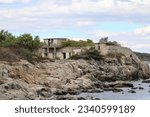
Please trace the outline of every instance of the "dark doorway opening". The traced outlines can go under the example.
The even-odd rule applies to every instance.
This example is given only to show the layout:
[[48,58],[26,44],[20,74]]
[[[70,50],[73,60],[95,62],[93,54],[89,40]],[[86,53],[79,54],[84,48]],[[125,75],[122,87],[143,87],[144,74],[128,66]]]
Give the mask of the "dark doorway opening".
[[63,53],[63,59],[66,59],[66,53]]

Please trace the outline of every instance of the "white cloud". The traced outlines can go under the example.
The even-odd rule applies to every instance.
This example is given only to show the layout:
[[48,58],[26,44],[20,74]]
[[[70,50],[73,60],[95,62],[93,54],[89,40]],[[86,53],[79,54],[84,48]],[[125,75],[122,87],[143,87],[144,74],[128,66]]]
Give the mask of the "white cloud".
[[139,28],[134,30],[134,33],[140,35],[150,35],[150,26],[146,26],[146,27]]
[[[141,47],[140,49],[148,47],[147,43],[150,43],[149,39],[150,29],[149,23],[150,19],[150,0],[38,0],[31,4],[20,7],[0,7],[0,15],[1,13],[0,22],[0,28],[2,28],[13,31],[30,32],[32,33],[35,32],[41,33],[50,32],[57,29],[61,30],[66,29],[71,30],[72,28],[82,33],[87,34],[87,38],[89,35],[97,41],[99,38],[109,36],[111,40],[116,40],[136,50],[137,50],[137,47]],[[116,22],[120,21],[124,22],[137,23],[143,25],[147,27],[138,28],[131,32],[113,32],[101,29],[101,27],[97,28],[93,27],[100,23],[104,22],[114,21]],[[0,0],[0,3],[27,3],[33,0]],[[143,44],[143,46],[134,47],[138,44]],[[81,38],[78,35],[76,36]]]
[[94,36],[99,38],[104,37],[108,37],[113,35],[117,35],[115,34],[117,33],[108,31],[100,30],[96,30],[98,31],[90,32],[92,36],[93,34]]
[[95,23],[92,21],[88,21],[84,20],[86,21],[77,21],[76,25],[77,23],[77,26],[81,27],[93,25]]
[[133,46],[133,48],[138,49],[146,48],[150,48],[150,44],[145,44],[147,43],[143,44],[135,44],[135,46]]
[[31,1],[32,0],[0,0],[0,4],[7,4],[19,2],[20,3],[27,3]]
[[138,28],[130,32],[113,32],[100,30],[92,32],[92,34],[96,37],[96,41],[99,41],[97,40],[101,38],[99,37],[104,37],[108,36],[110,38],[108,39],[112,41],[116,41],[118,42],[123,46],[128,47],[135,51],[146,52],[150,52],[148,51],[150,48],[150,32],[149,34],[150,30],[149,31],[150,27],[150,26],[148,26],[144,27]]

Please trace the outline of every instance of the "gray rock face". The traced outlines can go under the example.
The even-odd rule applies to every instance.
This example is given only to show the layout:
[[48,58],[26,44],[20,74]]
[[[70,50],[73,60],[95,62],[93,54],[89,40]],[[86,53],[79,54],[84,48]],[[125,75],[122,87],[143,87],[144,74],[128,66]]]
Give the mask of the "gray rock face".
[[[77,94],[81,91],[94,90],[92,89],[102,88],[100,89],[106,88],[105,82],[132,80],[136,80],[141,78],[146,79],[150,77],[150,70],[147,64],[140,62],[138,58],[134,54],[132,57],[128,58],[123,57],[118,60],[117,58],[106,58],[103,62],[99,61],[92,60],[88,61],[84,60],[68,60],[53,62],[38,63],[34,65],[24,60],[10,64],[6,62],[0,62],[0,99],[64,99],[65,97],[68,99],[78,99],[74,96],[69,98],[69,95]],[[121,84],[119,83],[114,85],[119,87],[132,85],[130,84]],[[109,91],[109,88],[105,89]],[[57,95],[63,95],[60,97]],[[66,94],[68,96],[62,96]],[[114,90],[117,91],[119,90]]]

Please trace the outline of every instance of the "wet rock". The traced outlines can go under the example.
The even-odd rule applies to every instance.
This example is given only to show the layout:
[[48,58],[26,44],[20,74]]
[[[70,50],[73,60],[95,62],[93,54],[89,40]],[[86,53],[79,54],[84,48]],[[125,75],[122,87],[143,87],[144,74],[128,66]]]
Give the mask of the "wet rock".
[[103,88],[104,91],[113,91],[115,89],[113,88]]
[[135,86],[131,83],[120,83],[115,86],[116,87],[131,87],[131,88]]
[[143,80],[142,83],[150,83],[150,79],[146,80]]
[[127,91],[130,93],[136,93],[136,91],[132,90]]
[[101,93],[105,91],[101,89],[92,89],[87,91],[89,93]]
[[143,87],[139,87],[140,91],[141,90],[145,89]]
[[112,91],[115,92],[122,92],[123,90],[122,89],[118,89],[118,87],[116,90],[116,88]]
[[96,98],[93,100],[102,100],[100,98]]
[[69,94],[65,95],[59,95],[58,97],[58,94],[56,99],[59,100],[77,100],[79,98],[77,96],[73,96]]
[[78,97],[77,100],[87,100],[83,97]]
[[114,88],[105,88],[102,90],[106,91],[119,92],[124,91],[122,89]]
[[133,87],[130,89],[138,89],[138,87]]
[[108,88],[109,87],[119,88],[126,87],[133,87],[135,86],[131,83],[124,82],[120,81],[121,82],[115,82],[105,83],[104,87]]

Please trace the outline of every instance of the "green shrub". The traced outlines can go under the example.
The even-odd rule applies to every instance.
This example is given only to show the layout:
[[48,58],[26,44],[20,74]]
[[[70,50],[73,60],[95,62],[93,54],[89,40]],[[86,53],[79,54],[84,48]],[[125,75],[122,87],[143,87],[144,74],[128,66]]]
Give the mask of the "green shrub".
[[94,44],[92,40],[88,39],[86,41],[82,40],[79,41],[69,40],[62,42],[62,46],[65,47],[83,47],[90,46],[94,46]]
[[99,60],[104,59],[104,58],[100,53],[100,52],[94,49],[91,49],[87,50],[81,53],[82,54],[77,54],[70,57],[70,59],[79,59],[92,60],[90,59]]
[[[17,37],[13,36],[12,34],[7,31],[1,30],[0,33],[0,48],[1,50],[0,57],[1,55],[0,60],[5,60],[3,59],[4,57],[6,61],[9,61],[9,58],[14,58],[14,62],[15,61],[20,58],[28,60],[29,62],[35,60],[37,60],[38,57],[33,54],[43,45],[40,41],[39,37],[37,36],[33,37],[32,35],[27,33],[25,34],[23,34]],[[11,61],[13,61],[12,59]]]
[[106,57],[113,58],[118,58],[119,59],[123,57],[124,56],[126,56],[122,53],[112,53],[114,52],[107,54]]
[[33,58],[33,56],[34,56],[32,52],[31,52],[27,49],[21,48],[20,51],[20,56],[21,58],[29,61],[30,62],[32,62]]

